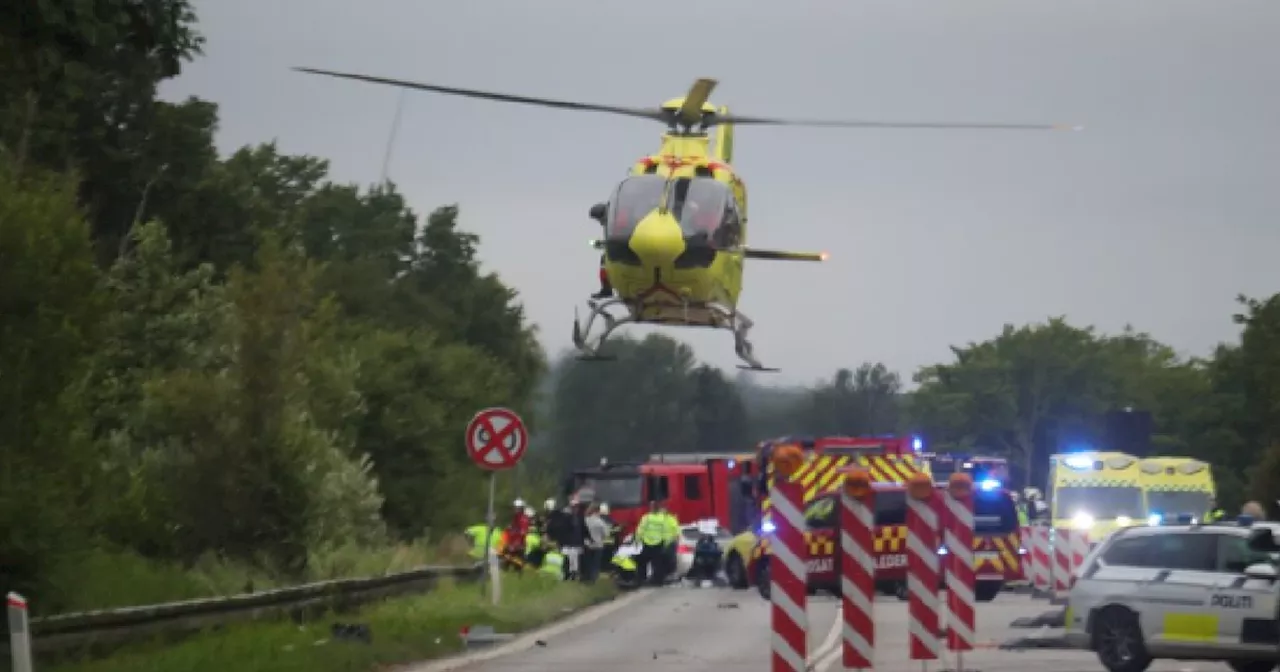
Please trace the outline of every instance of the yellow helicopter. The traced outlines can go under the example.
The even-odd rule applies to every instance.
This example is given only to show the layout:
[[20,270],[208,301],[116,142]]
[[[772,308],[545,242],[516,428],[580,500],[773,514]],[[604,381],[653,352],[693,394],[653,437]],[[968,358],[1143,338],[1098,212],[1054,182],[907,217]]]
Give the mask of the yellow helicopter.
[[[897,128],[1046,130],[1079,129],[1073,126],[1029,124],[901,123],[896,122],[791,120],[735,115],[708,102],[717,80],[698,78],[683,98],[671,99],[656,108],[634,108],[556,100],[474,90],[310,68],[294,68],[303,72],[465,97],[570,110],[599,112],[659,121],[667,125],[659,151],[638,160],[607,202],[593,206],[588,214],[602,225],[604,237],[590,244],[603,252],[600,273],[602,290],[587,300],[589,314],[584,325],[575,314],[573,340],[583,360],[609,360],[600,350],[608,336],[626,323],[708,327],[729,330],[734,334],[736,355],[746,363],[738,368],[771,372],[755,357],[748,335],[753,323],[738,307],[745,259],[760,259],[819,262],[827,259],[826,253],[790,252],[747,247],[747,192],[743,181],[730,164],[733,154],[734,125],[773,125],[866,128]],[[604,325],[597,337],[590,336],[598,320]]]

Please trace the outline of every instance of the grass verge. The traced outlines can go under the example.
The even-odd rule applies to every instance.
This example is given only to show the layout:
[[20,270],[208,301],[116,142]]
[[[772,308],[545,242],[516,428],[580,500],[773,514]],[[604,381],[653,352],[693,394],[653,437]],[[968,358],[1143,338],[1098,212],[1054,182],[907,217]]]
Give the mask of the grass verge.
[[435,543],[425,540],[370,549],[353,545],[319,550],[310,557],[306,575],[286,577],[264,570],[210,556],[188,566],[150,560],[126,551],[98,549],[85,553],[53,569],[50,583],[58,589],[48,600],[33,599],[33,616],[70,612],[154,604],[172,601],[232,595],[331,579],[376,576],[405,571],[428,565],[469,565],[472,561],[467,556],[468,544],[459,537],[448,537]]
[[[68,672],[368,672],[388,666],[441,657],[459,651],[462,644],[458,634],[463,625],[492,624],[498,632],[518,632],[555,620],[576,610],[612,597],[617,591],[607,579],[593,586],[532,575],[504,575],[501,606],[493,607],[477,584],[442,584],[436,591],[418,596],[399,598],[368,606],[355,613],[329,616],[300,626],[287,622],[265,622],[237,624],[171,645],[142,645],[123,649],[105,660],[65,661],[55,665],[38,665],[41,670]],[[367,624],[372,632],[373,645],[350,641],[333,641],[329,630],[334,622]]]

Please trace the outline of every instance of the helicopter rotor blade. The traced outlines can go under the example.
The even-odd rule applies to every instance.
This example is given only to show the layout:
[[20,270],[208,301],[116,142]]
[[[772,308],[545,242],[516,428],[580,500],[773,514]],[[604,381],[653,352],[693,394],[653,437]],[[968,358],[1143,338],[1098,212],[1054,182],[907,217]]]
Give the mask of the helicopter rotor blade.
[[691,124],[697,122],[702,116],[702,109],[717,85],[717,80],[708,78],[698,78],[689,90],[678,113],[679,117],[685,122]]
[[899,129],[969,129],[992,130],[1065,130],[1076,131],[1083,130],[1082,126],[1071,124],[1023,124],[1001,123],[947,123],[925,122],[899,122],[820,120],[795,120],[739,115],[726,115],[713,118],[713,124],[762,125],[811,127],[866,128]]
[[658,108],[633,108],[532,97],[443,86],[396,79],[302,67],[294,67],[294,71],[386,85],[463,97],[578,111],[592,111],[660,121],[665,121],[669,114]]

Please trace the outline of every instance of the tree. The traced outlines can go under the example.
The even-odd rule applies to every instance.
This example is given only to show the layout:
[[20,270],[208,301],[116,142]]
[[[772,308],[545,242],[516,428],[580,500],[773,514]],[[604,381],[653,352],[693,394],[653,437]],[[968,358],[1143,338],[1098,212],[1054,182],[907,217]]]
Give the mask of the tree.
[[[554,450],[564,466],[579,466],[606,458],[615,461],[642,460],[654,452],[691,452],[697,449],[699,437],[694,422],[696,413],[693,382],[695,359],[689,347],[662,335],[652,334],[639,341],[626,338],[612,339],[606,348],[618,360],[606,363],[581,361],[567,356],[560,361],[551,420]],[[704,384],[713,385],[704,375]]]
[[0,566],[0,578],[6,586],[38,593],[55,588],[43,583],[46,568],[57,559],[75,552],[90,522],[74,511],[87,502],[97,460],[81,420],[84,409],[76,395],[86,358],[91,354],[102,306],[88,227],[76,207],[74,180],[28,170],[21,178],[11,164],[0,160],[0,479]]
[[864,363],[855,371],[839,369],[830,383],[821,385],[812,391],[806,403],[796,411],[803,420],[808,434],[822,434],[865,435],[893,433],[899,429],[899,399],[901,384],[897,374],[889,371],[882,363]]
[[1107,392],[1110,384],[1104,369],[1105,359],[1093,330],[1072,327],[1059,317],[1042,324],[1017,328],[1007,324],[1000,335],[989,341],[951,348],[957,361],[924,368],[915,378],[920,387],[911,402],[917,426],[928,433],[935,444],[989,445],[1024,467],[1025,482],[1043,484],[1043,478],[1037,478],[1039,457],[1046,457],[1055,445],[1053,434],[1095,434],[1091,426],[1097,415],[1108,407]]

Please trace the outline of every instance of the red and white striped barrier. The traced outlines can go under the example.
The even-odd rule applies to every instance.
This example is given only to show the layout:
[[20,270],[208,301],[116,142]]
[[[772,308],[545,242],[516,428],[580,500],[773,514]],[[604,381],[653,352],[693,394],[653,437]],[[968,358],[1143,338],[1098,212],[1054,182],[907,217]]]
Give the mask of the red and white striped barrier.
[[1087,532],[1066,528],[1056,528],[1054,532],[1054,561],[1052,571],[1053,592],[1058,593],[1066,593],[1070,588],[1071,578],[1083,564],[1088,548]]
[[1030,526],[1030,533],[1028,539],[1028,564],[1032,588],[1036,593],[1047,594],[1051,588],[1050,584],[1052,555],[1050,544],[1049,527],[1041,525]]
[[807,524],[803,514],[804,486],[791,478],[805,460],[798,447],[786,446],[776,450],[774,456],[775,482],[770,494],[772,506],[771,517],[775,527],[771,544],[771,559],[769,563],[772,636],[772,672],[806,672],[808,633],[807,600],[807,545],[805,539]]
[[[960,652],[973,650],[975,641],[976,601],[976,575],[973,550],[974,534],[974,505],[971,480],[963,474],[957,474],[952,477],[948,492],[943,500],[946,507],[944,531],[944,545],[948,551],[947,600],[948,604],[947,639],[947,648],[960,656]],[[962,660],[958,658],[957,669],[964,670]]]
[[840,528],[842,617],[842,662],[845,670],[869,669],[873,667],[875,634],[874,615],[875,584],[874,527],[875,495],[869,475],[865,470],[858,470],[846,475],[841,500]]
[[917,661],[938,660],[940,652],[938,589],[940,585],[938,523],[935,488],[930,478],[922,474],[916,474],[909,480],[906,517],[908,562],[907,570],[909,658]]
[[1078,574],[1084,565],[1085,559],[1089,552],[1090,548],[1089,536],[1087,531],[1076,531],[1070,538],[1071,564],[1071,571],[1073,576]]

